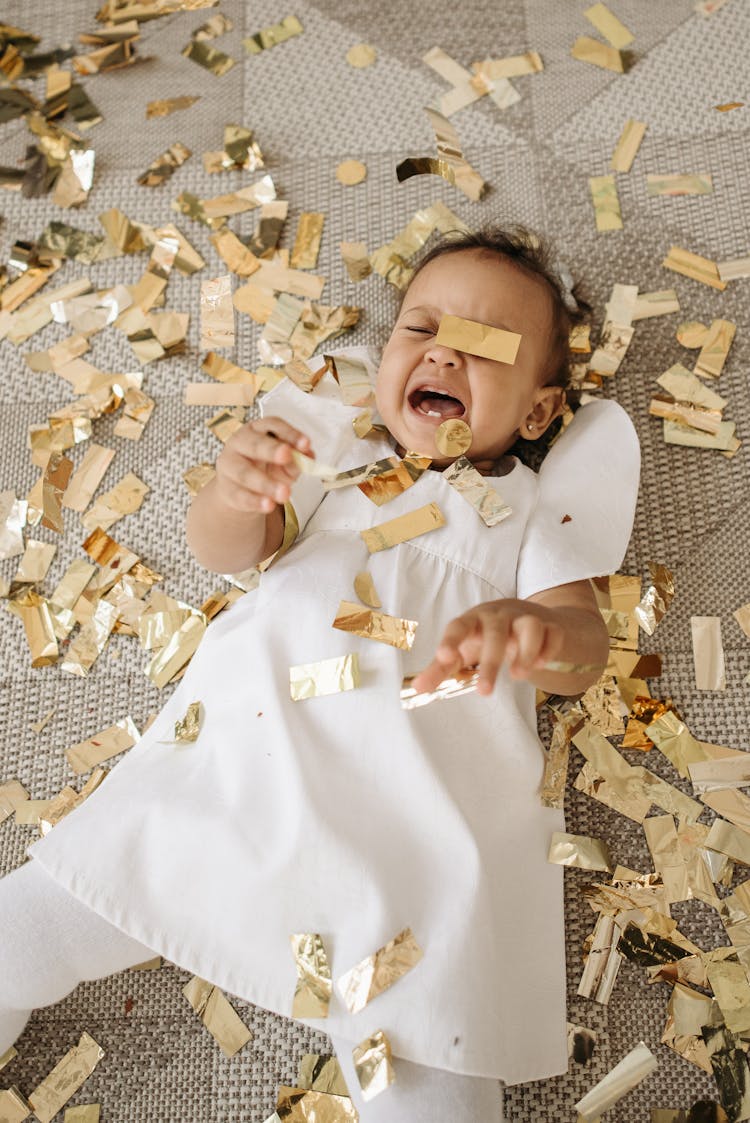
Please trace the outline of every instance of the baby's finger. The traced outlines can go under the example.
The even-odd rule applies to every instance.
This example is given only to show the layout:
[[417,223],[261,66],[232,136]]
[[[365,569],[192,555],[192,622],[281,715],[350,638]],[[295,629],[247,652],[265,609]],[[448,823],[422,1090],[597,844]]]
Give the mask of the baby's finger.
[[[259,467],[248,461],[234,461],[226,474],[221,477],[221,485],[223,490],[225,482],[231,489],[237,489],[255,497],[260,503],[259,509],[269,511],[276,505],[285,503],[290,495],[290,487],[288,483],[274,479],[265,466]],[[256,509],[252,506],[245,509]]]
[[513,623],[512,630],[516,648],[515,656],[511,665],[511,673],[516,674],[530,671],[535,664],[542,650],[544,644],[547,626],[544,621],[535,616],[527,615],[517,618]]
[[430,665],[415,676],[412,682],[413,687],[419,692],[430,692],[436,689],[440,682],[449,677],[460,669],[461,663],[457,658],[448,665],[435,659]]
[[[463,649],[466,645],[466,641],[478,634],[478,618],[476,612],[472,610],[451,621],[446,628],[435,654],[435,659],[446,665],[452,664],[464,653]],[[472,665],[463,662],[461,665]]]
[[498,673],[505,657],[509,631],[507,622],[504,618],[490,617],[483,622],[482,642],[479,658],[479,677],[477,685],[478,692],[485,695],[490,694],[494,689]]

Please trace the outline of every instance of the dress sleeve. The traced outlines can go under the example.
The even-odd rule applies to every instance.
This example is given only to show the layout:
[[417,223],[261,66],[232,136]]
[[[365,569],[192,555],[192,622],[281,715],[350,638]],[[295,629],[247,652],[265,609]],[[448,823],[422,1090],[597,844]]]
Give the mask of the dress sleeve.
[[526,598],[545,589],[583,579],[614,573],[621,564],[631,535],[638,492],[640,465],[640,449],[635,429],[628,415],[615,401],[600,400],[581,407],[570,424],[549,452],[539,472],[537,504],[528,521],[519,557],[516,586],[518,598]]

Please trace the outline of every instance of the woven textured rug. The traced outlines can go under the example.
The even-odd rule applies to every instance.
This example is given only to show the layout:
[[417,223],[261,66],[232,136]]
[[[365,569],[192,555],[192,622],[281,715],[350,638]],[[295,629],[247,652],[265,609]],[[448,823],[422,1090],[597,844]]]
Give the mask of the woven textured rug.
[[[612,0],[617,14],[635,35],[632,69],[621,75],[572,59],[571,43],[593,31],[578,0],[526,0],[358,4],[345,0],[298,1],[302,35],[250,57],[240,41],[290,13],[270,0],[223,0],[219,9],[235,26],[211,44],[238,61],[220,78],[180,54],[191,35],[215,10],[176,13],[142,24],[137,65],[83,80],[104,120],[87,134],[96,152],[95,184],[83,208],[61,211],[48,196],[24,200],[17,192],[1,192],[0,261],[18,239],[34,241],[52,218],[100,234],[97,216],[112,207],[154,226],[175,220],[209,264],[191,278],[172,271],[166,307],[191,313],[187,354],[145,366],[144,388],[158,403],[140,443],[112,437],[113,418],[95,422],[95,438],[118,449],[103,490],[132,470],[152,488],[143,507],[111,532],[162,574],[169,595],[198,605],[218,584],[185,553],[182,528],[189,497],[180,476],[189,466],[214,459],[220,446],[204,424],[206,413],[183,405],[183,386],[199,375],[199,284],[225,270],[202,227],[171,211],[170,202],[183,189],[207,197],[253,182],[247,173],[205,174],[199,154],[221,148],[225,123],[253,127],[280,197],[290,201],[283,245],[290,247],[301,211],[326,213],[318,271],[327,277],[326,302],[360,304],[364,313],[348,343],[384,343],[398,295],[377,274],[354,286],[343,267],[338,242],[363,240],[371,250],[394,237],[419,208],[441,199],[470,225],[491,220],[524,223],[553,237],[600,324],[613,283],[637,284],[641,291],[676,289],[680,314],[641,321],[618,376],[605,389],[631,413],[643,446],[643,475],[635,530],[622,572],[646,576],[653,560],[676,572],[675,606],[643,649],[664,654],[664,675],[652,683],[652,693],[672,698],[696,738],[750,750],[745,675],[750,667],[750,645],[731,616],[750,596],[747,446],[731,459],[710,451],[667,446],[648,406],[658,375],[676,362],[694,363],[674,337],[680,320],[734,320],[738,332],[719,386],[741,438],[750,430],[746,372],[750,349],[750,281],[735,281],[723,293],[661,268],[671,244],[719,261],[747,254],[747,184],[750,180],[747,108],[717,113],[715,105],[742,98],[746,84],[750,5],[731,0],[709,17],[695,12],[692,0]],[[265,1119],[274,1109],[278,1083],[293,1083],[301,1054],[326,1049],[326,1037],[237,1001],[236,1007],[255,1035],[250,1046],[228,1061],[189,1009],[181,991],[187,975],[167,966],[81,986],[67,1000],[34,1015],[0,1081],[30,1092],[86,1029],[106,1049],[106,1057],[71,1103],[101,1102],[103,1119],[126,1123]],[[19,620],[5,616],[0,643],[0,781],[18,777],[34,798],[49,797],[73,780],[63,750],[130,713],[139,727],[166,699],[143,674],[144,653],[131,637],[115,636],[86,679],[54,668],[32,670]],[[624,963],[609,1006],[577,997],[583,942],[595,919],[579,892],[592,875],[574,869],[566,873],[569,1018],[599,1035],[594,1057],[564,1077],[506,1090],[505,1117],[523,1123],[575,1119],[575,1102],[641,1039],[658,1055],[659,1068],[606,1115],[614,1123],[644,1123],[651,1107],[687,1107],[701,1097],[716,1098],[714,1080],[660,1045],[667,990],[645,984],[643,970]],[[522,98],[504,111],[484,97],[453,117],[467,157],[491,186],[481,203],[473,203],[435,175],[397,183],[394,166],[407,155],[431,155],[435,144],[424,112],[449,87],[420,60],[435,45],[461,63],[537,50],[545,71],[513,80]],[[68,333],[53,323],[20,347],[0,342],[1,487],[25,496],[37,477],[26,447],[26,430],[73,397],[59,377],[30,371],[23,353],[46,349]],[[566,806],[569,831],[603,838],[621,865],[651,870],[642,829],[572,788],[580,757],[571,770]],[[628,117],[649,123],[634,169],[617,178],[624,229],[597,234],[587,177],[607,173],[613,148]],[[2,18],[38,34],[45,51],[95,29],[95,3],[11,0]],[[727,677],[725,692],[696,691],[689,618],[696,614],[722,617]],[[141,254],[85,266],[68,261],[51,285],[87,275],[96,289],[138,281],[147,259]],[[646,173],[709,172],[715,189],[707,196],[649,197]],[[725,942],[715,912],[691,901],[673,908],[682,930],[704,948]],[[70,511],[62,537],[37,527],[32,536],[59,546],[43,589],[50,592],[86,536]],[[87,359],[106,372],[137,367],[125,337],[110,329],[95,335]],[[195,153],[161,188],[139,187],[136,177],[176,140]],[[0,871],[20,865],[34,830],[8,820],[0,828]],[[30,139],[24,122],[0,125],[0,165],[17,165]],[[259,326],[238,315],[234,362],[255,369]],[[189,94],[200,99],[186,111],[146,120],[147,101]],[[353,157],[367,163],[367,180],[353,188],[336,181],[336,164]],[[344,54],[360,41],[374,45],[378,60],[366,70],[349,67]],[[690,789],[654,751],[647,766],[686,791]],[[256,217],[246,213],[231,223],[240,234],[251,233]],[[29,726],[51,710],[54,715],[40,734]],[[1,563],[0,577],[11,578],[18,563]]]

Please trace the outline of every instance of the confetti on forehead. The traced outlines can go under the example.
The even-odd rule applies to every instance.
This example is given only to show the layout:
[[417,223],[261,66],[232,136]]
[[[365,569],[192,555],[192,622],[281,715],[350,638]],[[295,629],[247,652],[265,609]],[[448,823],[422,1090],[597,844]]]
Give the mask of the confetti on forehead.
[[515,363],[522,336],[516,333],[453,315],[442,315],[434,343],[489,359],[510,364]]

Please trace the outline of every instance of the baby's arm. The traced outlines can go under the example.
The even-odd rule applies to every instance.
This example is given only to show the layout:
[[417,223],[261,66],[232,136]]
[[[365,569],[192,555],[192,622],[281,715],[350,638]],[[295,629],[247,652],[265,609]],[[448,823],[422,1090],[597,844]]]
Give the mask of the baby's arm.
[[279,418],[270,417],[249,421],[227,441],[216,462],[216,475],[195,497],[188,512],[186,530],[188,546],[199,563],[210,570],[221,573],[240,572],[271,556],[281,545],[284,532],[284,503],[289,499],[292,484],[299,474],[292,455],[292,449],[311,455],[310,440],[298,430]]
[[[465,666],[479,666],[478,692],[482,694],[491,694],[500,668],[506,662],[512,677],[529,680],[540,689],[550,693],[571,695],[583,692],[599,678],[608,660],[608,635],[589,581],[581,580],[539,592],[527,599],[506,599],[482,603],[448,624],[431,665],[414,679],[413,686],[420,691],[432,691],[440,681]],[[547,663],[565,663],[598,668],[582,674],[543,670]]]

